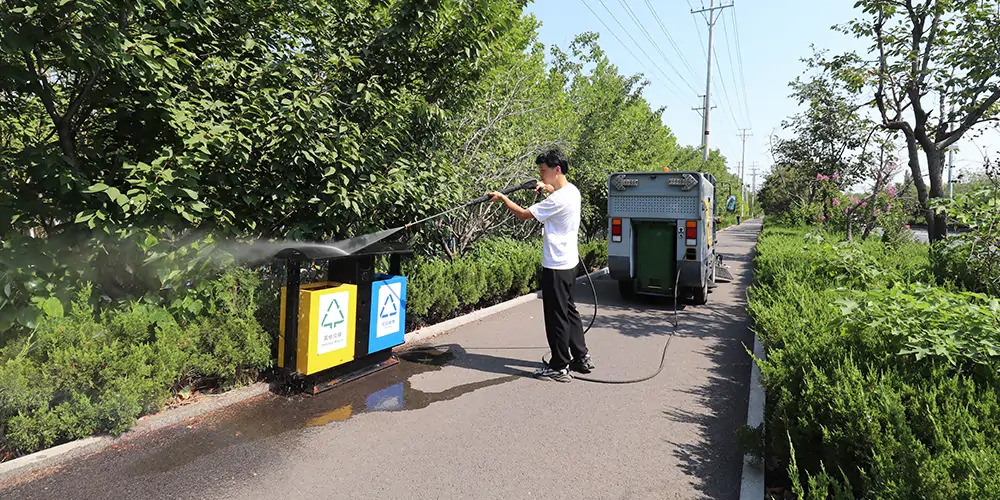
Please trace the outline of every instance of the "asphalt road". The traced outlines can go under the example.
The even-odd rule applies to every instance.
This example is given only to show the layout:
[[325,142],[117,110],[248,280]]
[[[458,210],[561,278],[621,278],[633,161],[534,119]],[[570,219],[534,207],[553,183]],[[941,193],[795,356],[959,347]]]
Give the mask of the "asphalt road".
[[[293,499],[358,498],[595,499],[738,498],[742,459],[734,432],[746,419],[750,362],[745,346],[753,347],[745,310],[745,290],[751,279],[750,261],[760,224],[753,220],[719,234],[719,248],[736,279],[713,290],[706,306],[681,306],[674,331],[672,301],[623,302],[613,281],[598,278],[599,315],[587,338],[597,369],[590,376],[626,379],[653,372],[659,364],[664,343],[673,332],[665,370],[653,380],[631,385],[606,385],[577,380],[566,384],[529,378],[546,352],[540,298],[420,344],[394,367],[312,398],[267,394],[164,430],[139,436],[117,446],[15,484],[0,485],[0,499]],[[587,322],[594,306],[586,281],[574,293]]]

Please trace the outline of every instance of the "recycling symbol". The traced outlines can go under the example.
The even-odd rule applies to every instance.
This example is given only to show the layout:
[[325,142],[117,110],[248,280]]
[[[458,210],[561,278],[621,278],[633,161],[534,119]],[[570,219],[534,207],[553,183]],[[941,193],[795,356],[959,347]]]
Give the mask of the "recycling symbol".
[[[333,299],[324,314],[323,318],[321,322],[321,326],[329,328],[336,328],[340,324],[344,322],[345,320],[343,313],[337,300]],[[327,320],[331,315],[330,313],[334,306],[336,306],[336,312],[340,319],[331,323]]]
[[[395,302],[392,298],[392,295],[388,295],[385,301],[382,306],[379,314],[380,318],[386,318],[394,316],[398,313],[397,307]],[[388,309],[391,307],[391,310]]]

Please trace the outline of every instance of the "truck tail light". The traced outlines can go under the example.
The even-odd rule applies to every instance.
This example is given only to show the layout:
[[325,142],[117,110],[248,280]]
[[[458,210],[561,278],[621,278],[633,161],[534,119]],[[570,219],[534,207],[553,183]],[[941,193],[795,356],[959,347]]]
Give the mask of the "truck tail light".
[[691,246],[696,245],[697,239],[697,229],[698,221],[686,221],[686,229],[685,234],[686,240],[686,245]]
[[622,242],[622,222],[620,218],[616,218],[612,220],[612,242]]

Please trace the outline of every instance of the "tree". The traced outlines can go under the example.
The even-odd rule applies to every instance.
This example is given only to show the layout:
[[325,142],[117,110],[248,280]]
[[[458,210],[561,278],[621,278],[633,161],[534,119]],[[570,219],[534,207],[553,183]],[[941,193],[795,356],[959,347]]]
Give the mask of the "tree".
[[[72,297],[71,282],[94,281],[101,296],[137,297],[169,284],[180,290],[189,276],[163,256],[209,234],[239,238],[334,239],[399,225],[454,202],[449,183],[455,170],[443,153],[448,118],[470,104],[474,86],[488,69],[481,60],[520,17],[524,3],[499,0],[250,0],[240,1],[198,0],[34,2],[7,0],[0,12],[0,76],[0,110],[13,119],[0,123],[0,218],[3,222],[0,271],[16,276],[0,305],[0,328],[28,300]],[[28,326],[32,319],[21,310],[17,321]]]
[[851,91],[821,65],[823,52],[816,52],[813,57],[805,60],[811,72],[807,78],[798,77],[790,83],[791,95],[804,110],[783,121],[782,128],[795,134],[790,138],[783,139],[772,135],[770,143],[772,157],[776,167],[772,174],[765,178],[760,199],[768,212],[785,211],[795,203],[806,207],[818,201],[824,218],[830,218],[831,201],[834,192],[861,181],[872,171],[871,165],[878,163],[874,155],[882,137],[876,134],[879,125],[861,115],[860,110],[864,106]]
[[[947,213],[934,213],[927,200],[944,197],[943,173],[946,149],[981,124],[997,120],[1000,109],[1000,73],[1000,2],[977,0],[927,0],[920,4],[911,0],[874,0],[855,4],[861,7],[864,16],[836,29],[873,41],[870,49],[877,57],[873,62],[853,52],[836,57],[825,63],[855,90],[871,89],[883,128],[902,132],[906,142],[908,162],[921,206],[925,210],[931,241],[938,241],[946,236]],[[921,150],[925,158],[930,186],[925,183],[919,156]]]
[[[571,150],[574,120],[563,98],[562,74],[548,72],[544,58],[544,46],[536,40],[538,23],[533,17],[524,17],[520,24],[506,34],[484,61],[489,70],[482,81],[474,88],[470,105],[449,121],[451,146],[446,148],[450,164],[457,166],[455,179],[451,186],[462,199],[476,198],[487,192],[517,184],[538,174],[534,159],[539,152],[551,146]],[[534,224],[513,224],[506,209],[501,205],[488,203],[473,206],[445,217],[435,225],[441,230],[436,234],[445,254],[452,257],[465,251],[484,235],[494,235],[501,232],[520,238],[539,230]]]
[[320,239],[335,237],[409,217],[436,206],[426,194],[448,192],[436,187],[449,167],[436,152],[443,120],[470,99],[469,89],[486,69],[478,60],[518,17],[524,4],[494,0],[410,0],[337,2],[325,0],[235,2],[176,0],[154,4],[87,0],[68,3],[9,2],[0,19],[6,29],[0,53],[0,72],[12,77],[4,83],[4,109],[18,109],[27,128],[3,165],[0,208],[19,227],[42,227],[49,236],[70,229],[165,226],[177,229],[204,227],[231,234]]

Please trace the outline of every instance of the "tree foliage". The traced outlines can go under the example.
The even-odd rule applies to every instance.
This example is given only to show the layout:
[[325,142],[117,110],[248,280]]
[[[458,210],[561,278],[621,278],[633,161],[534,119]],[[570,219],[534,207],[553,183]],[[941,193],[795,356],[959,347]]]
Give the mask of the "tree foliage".
[[[621,75],[588,32],[570,44],[570,54],[553,47],[549,62],[537,38],[537,21],[522,14],[524,3],[495,0],[331,0],[222,2],[215,0],[32,2],[10,0],[0,12],[0,106],[6,118],[0,125],[0,215],[5,223],[0,251],[0,333],[12,327],[33,328],[43,314],[59,315],[87,282],[95,285],[94,305],[173,301],[197,314],[200,302],[185,296],[188,283],[210,277],[233,259],[213,251],[228,240],[282,239],[318,241],[342,238],[401,225],[535,174],[534,156],[546,147],[558,146],[571,155],[571,178],[585,194],[584,229],[588,236],[599,236],[605,227],[606,179],[610,171],[693,168],[727,179],[724,159],[715,151],[709,164],[691,161],[663,121],[663,109],[653,110],[642,96],[642,77]],[[412,241],[423,253],[459,254],[485,234],[500,233],[521,238],[538,227],[514,223],[494,205],[483,205],[417,230]]]
[[[534,157],[549,147],[558,147],[568,154],[571,166],[569,178],[584,194],[582,231],[588,238],[602,235],[606,227],[607,177],[615,171],[650,171],[664,168],[709,171],[720,179],[738,185],[736,178],[727,172],[724,158],[714,150],[707,165],[701,161],[700,149],[680,146],[664,119],[664,109],[653,109],[641,94],[648,82],[639,75],[622,75],[600,47],[596,34],[588,32],[575,37],[566,51],[559,47],[550,47],[551,61],[546,64],[543,46],[536,41],[533,23],[527,23],[507,37],[508,51],[496,53],[491,70],[477,88],[474,103],[454,121],[453,165],[462,165],[454,185],[467,199],[538,175]],[[538,230],[538,225],[514,223],[504,208],[489,203],[450,216],[441,225],[440,237],[449,256],[459,254],[484,235],[501,233],[519,237]],[[528,205],[535,200],[524,196],[518,200]]]
[[[870,51],[877,55],[874,60],[852,52],[831,58],[824,64],[856,91],[870,93],[883,127],[902,133],[905,138],[913,180],[927,219],[932,240],[939,240],[946,235],[946,214],[936,214],[928,204],[929,199],[943,197],[945,192],[943,171],[945,151],[969,132],[981,131],[981,125],[1000,119],[1000,75],[996,70],[1000,65],[1000,2],[976,0],[877,0],[855,4],[861,8],[861,17],[837,29],[871,42]],[[930,184],[924,182],[919,156],[923,152]]]
[[813,57],[805,60],[810,71],[790,83],[791,95],[804,109],[782,122],[782,128],[793,135],[787,138],[772,136],[770,146],[775,168],[764,180],[759,199],[766,212],[775,213],[786,211],[793,205],[807,206],[817,202],[820,206],[820,215],[827,219],[831,216],[831,203],[836,193],[862,181],[878,179],[888,159],[880,156],[891,144],[890,136],[877,133],[878,125],[864,116],[860,109],[864,106],[857,97],[820,64],[824,53],[818,50]]
[[0,20],[5,28],[0,51],[0,106],[10,118],[0,125],[0,212],[9,225],[3,235],[6,288],[0,308],[0,323],[33,325],[40,308],[24,309],[25,302],[68,301],[80,281],[96,282],[105,297],[140,297],[169,285],[180,291],[192,276],[173,258],[203,236],[326,240],[350,235],[412,219],[449,203],[452,167],[441,152],[447,120],[474,96],[470,88],[488,68],[481,61],[519,19],[523,3],[476,0],[233,2],[178,0],[148,4],[91,0],[79,2],[8,2]]
[[6,31],[0,68],[12,77],[3,93],[5,108],[18,110],[21,122],[4,130],[3,208],[16,228],[41,228],[50,236],[67,230],[129,226],[210,227],[228,233],[320,239],[341,236],[374,223],[410,216],[428,207],[427,192],[436,192],[440,173],[448,168],[435,153],[442,121],[469,93],[455,82],[474,81],[482,70],[479,56],[520,14],[519,4],[487,1],[220,2],[179,0],[158,5],[98,1],[17,3],[2,16]]

